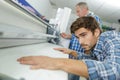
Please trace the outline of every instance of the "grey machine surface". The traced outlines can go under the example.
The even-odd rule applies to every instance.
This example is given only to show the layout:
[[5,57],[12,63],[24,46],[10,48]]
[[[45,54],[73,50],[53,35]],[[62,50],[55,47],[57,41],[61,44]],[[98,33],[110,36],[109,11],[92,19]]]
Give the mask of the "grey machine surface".
[[39,18],[35,17],[32,16],[27,13],[24,13],[24,11],[20,9],[15,7],[7,2],[5,1],[13,1],[11,0],[0,0],[0,14],[1,12],[0,19],[0,80],[67,80],[68,78],[67,73],[63,71],[58,70],[56,71],[40,69],[38,70],[30,70],[29,66],[27,65],[22,65],[17,62],[17,59],[23,56],[32,56],[30,55],[37,56],[41,55],[45,56],[54,57],[64,58],[68,58],[68,55],[62,53],[58,51],[53,50],[53,48],[57,47],[61,47],[61,46],[54,44],[48,43],[47,40],[49,38],[56,38],[56,36],[52,35],[46,34],[47,26],[49,26],[49,24],[43,23]]

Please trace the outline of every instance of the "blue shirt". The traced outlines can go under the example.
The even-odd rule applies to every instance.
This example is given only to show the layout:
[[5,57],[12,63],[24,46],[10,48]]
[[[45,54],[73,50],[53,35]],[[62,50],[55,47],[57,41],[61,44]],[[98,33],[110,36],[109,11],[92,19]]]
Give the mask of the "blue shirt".
[[98,18],[100,17],[96,15],[92,12],[90,10],[86,16],[91,16],[95,18],[98,23],[100,28],[102,29],[102,22],[100,18]]
[[[113,31],[107,31],[109,32],[105,32],[101,34],[97,43],[95,47],[92,51],[89,58],[92,58],[90,59],[86,59],[83,60],[87,66],[89,75],[89,80],[120,80],[120,33]],[[82,57],[85,58],[84,55],[81,54]]]
[[[87,59],[91,57],[89,55],[85,55],[84,52],[84,51],[80,44],[78,40],[73,33],[72,36],[70,40],[70,43],[69,48],[78,52],[76,53],[79,55],[77,58],[73,57],[75,56],[69,55],[69,58],[73,59],[81,59],[86,58],[84,59],[88,58]],[[102,30],[102,22],[100,18],[92,12],[88,11],[90,12],[85,16],[90,16],[94,17],[99,24],[99,25]],[[70,80],[79,80],[79,76],[75,75],[71,74],[73,75],[70,75]],[[84,54],[84,58],[83,56]]]

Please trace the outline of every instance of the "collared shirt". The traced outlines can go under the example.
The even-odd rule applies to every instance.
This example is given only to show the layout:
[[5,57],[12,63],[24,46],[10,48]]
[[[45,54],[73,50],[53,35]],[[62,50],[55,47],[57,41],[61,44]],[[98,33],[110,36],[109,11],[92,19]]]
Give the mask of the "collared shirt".
[[[70,43],[69,48],[73,50],[77,51],[78,55],[82,55],[80,54],[84,52],[84,51],[81,46],[78,40],[73,33],[72,36],[70,40]],[[99,24],[99,25],[101,29],[102,23],[102,22],[100,18],[92,12],[88,11],[90,12],[85,16],[91,16],[95,18]],[[69,55],[69,58],[74,59],[76,59],[71,55]],[[80,59],[79,56],[78,58]]]
[[[84,51],[80,44],[78,40],[73,33],[70,41],[70,43],[69,48],[78,52],[77,53],[79,56],[79,51],[80,53]],[[69,58],[74,59],[76,58],[71,55],[68,56],[70,57]]]
[[[85,59],[83,60],[87,66],[89,75],[89,80],[120,80],[120,33],[113,31],[107,31],[109,32],[105,32],[101,34],[97,43],[94,49],[93,48],[91,55],[90,53],[90,57],[93,59]],[[81,56],[83,56],[82,53]]]

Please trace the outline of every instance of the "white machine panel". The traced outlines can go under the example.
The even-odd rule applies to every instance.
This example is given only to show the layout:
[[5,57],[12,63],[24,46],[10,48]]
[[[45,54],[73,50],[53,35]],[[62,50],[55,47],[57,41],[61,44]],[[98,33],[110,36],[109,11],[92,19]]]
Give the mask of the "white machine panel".
[[[51,27],[49,24],[43,21],[39,18],[32,15],[28,13],[22,9],[17,7],[11,3],[8,2],[14,1],[12,0],[0,0],[0,14],[1,12],[0,19],[0,80],[68,80],[68,75],[66,72],[62,71],[44,70],[45,69],[34,70],[30,70],[29,66],[27,65],[22,65],[17,62],[17,59],[23,56],[33,56],[31,55],[37,56],[42,55],[52,57],[68,58],[68,55],[62,53],[58,51],[53,50],[53,48],[57,47],[61,47],[60,46],[48,43],[47,44],[48,38],[54,38],[58,37],[50,34],[46,34],[48,25],[50,27]],[[37,43],[38,44],[33,44],[33,43]],[[20,46],[20,45],[24,45],[25,46]],[[25,44],[30,44],[28,45]],[[15,1],[17,0],[14,0]]]
[[[53,50],[53,48],[57,47],[61,47],[59,46],[48,43],[41,43],[39,44],[26,46],[14,47],[15,48],[0,49],[0,74],[3,74],[8,76],[12,78],[14,79],[12,80],[65,80],[69,79],[66,77],[68,77],[66,72],[60,71],[44,70],[43,69],[37,70],[30,70],[29,66],[25,65],[22,65],[17,62],[17,58],[19,58],[23,56],[39,55],[41,55],[53,57],[67,58],[69,56],[67,55],[57,51]],[[0,79],[1,80],[8,80],[6,79]],[[12,79],[7,79],[10,80]],[[1,76],[0,78],[2,78]]]

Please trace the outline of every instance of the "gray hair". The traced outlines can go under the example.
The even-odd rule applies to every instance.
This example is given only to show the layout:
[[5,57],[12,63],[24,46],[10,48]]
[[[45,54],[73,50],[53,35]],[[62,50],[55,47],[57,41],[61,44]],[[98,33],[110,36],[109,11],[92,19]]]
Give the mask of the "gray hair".
[[89,10],[88,6],[86,2],[80,2],[75,6],[79,6],[81,8],[85,8]]

